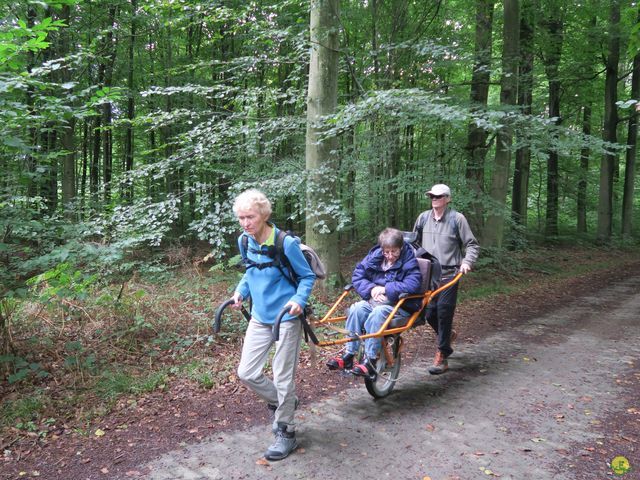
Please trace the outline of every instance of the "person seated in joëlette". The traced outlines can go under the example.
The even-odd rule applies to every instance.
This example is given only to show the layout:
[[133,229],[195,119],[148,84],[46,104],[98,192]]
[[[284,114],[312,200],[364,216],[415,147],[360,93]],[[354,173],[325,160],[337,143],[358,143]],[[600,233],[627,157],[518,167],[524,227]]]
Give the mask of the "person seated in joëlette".
[[[358,263],[352,275],[352,283],[355,290],[363,299],[350,306],[346,322],[346,328],[355,334],[374,333],[380,329],[402,294],[421,294],[421,273],[412,247],[405,242],[401,231],[393,228],[387,228],[379,234],[378,244],[370,250],[363,260]],[[360,346],[360,341],[356,340],[347,343],[344,354],[331,359],[326,363],[330,370],[345,369],[358,376],[366,376],[375,377],[377,360],[381,347],[381,338],[369,338],[364,341],[364,357],[359,364],[354,360]],[[421,305],[420,299],[410,299],[405,301],[397,312],[394,321],[407,321],[411,314],[418,310]]]

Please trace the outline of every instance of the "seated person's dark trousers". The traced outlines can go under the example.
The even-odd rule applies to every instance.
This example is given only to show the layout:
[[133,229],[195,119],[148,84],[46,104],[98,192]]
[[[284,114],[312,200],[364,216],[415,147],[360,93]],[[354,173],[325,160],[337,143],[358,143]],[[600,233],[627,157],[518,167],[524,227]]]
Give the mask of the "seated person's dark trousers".
[[[438,348],[447,358],[453,352],[450,343],[453,319],[456,307],[458,286],[458,281],[455,284],[438,294],[436,298],[431,301],[427,308],[427,321],[437,334]],[[453,275],[443,275],[441,284],[448,283],[453,277]]]

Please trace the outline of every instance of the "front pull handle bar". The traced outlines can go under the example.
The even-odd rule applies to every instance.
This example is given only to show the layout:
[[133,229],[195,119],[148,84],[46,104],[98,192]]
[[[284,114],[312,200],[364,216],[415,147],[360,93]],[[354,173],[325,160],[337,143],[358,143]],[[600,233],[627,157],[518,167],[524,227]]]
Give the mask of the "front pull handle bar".
[[272,328],[272,338],[274,342],[275,342],[279,341],[280,329],[280,325],[283,318],[289,311],[289,307],[284,307],[279,313],[275,320],[275,321]]
[[[302,323],[303,330],[305,334],[305,338],[313,343],[317,345],[319,342],[305,315],[301,314],[298,318]],[[272,338],[274,342],[279,341],[280,331],[280,325],[283,318],[289,311],[289,307],[284,307],[279,313],[276,319],[272,328]]]
[[[221,327],[222,315],[223,311],[230,305],[235,303],[233,299],[229,299],[220,305],[216,312],[213,326],[213,330],[216,334],[220,332]],[[247,321],[250,321],[251,316],[243,305],[239,308],[241,312]]]

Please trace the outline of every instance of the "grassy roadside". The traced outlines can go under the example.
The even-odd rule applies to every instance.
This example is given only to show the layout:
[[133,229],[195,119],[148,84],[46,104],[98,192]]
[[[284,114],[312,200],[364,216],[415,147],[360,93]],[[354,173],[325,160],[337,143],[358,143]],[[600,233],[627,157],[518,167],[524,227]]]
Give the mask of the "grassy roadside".
[[[197,388],[214,390],[237,382],[235,370],[243,326],[239,316],[225,319],[224,335],[217,338],[211,337],[210,324],[216,307],[228,294],[238,275],[236,271],[205,272],[190,266],[153,279],[138,279],[123,286],[117,285],[95,292],[82,301],[22,305],[14,325],[14,339],[18,348],[11,359],[3,359],[6,372],[0,384],[0,445],[6,448],[20,439],[44,441],[70,429],[84,436],[91,431],[91,426],[123,403],[135,403],[147,394],[167,392],[177,383],[186,383]],[[617,267],[624,275],[624,265],[640,262],[640,252],[635,248],[599,249],[587,246],[545,248],[505,254],[500,257],[485,256],[475,272],[465,278],[460,294],[460,303],[493,296],[520,293],[540,282],[553,282]],[[347,273],[354,262],[348,258],[344,266]]]

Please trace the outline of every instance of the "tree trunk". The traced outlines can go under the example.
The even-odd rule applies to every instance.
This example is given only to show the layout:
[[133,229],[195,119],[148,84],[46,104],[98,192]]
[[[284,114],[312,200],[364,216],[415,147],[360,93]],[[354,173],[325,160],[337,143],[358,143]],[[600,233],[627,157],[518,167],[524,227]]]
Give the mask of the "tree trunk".
[[307,106],[306,157],[306,168],[308,172],[306,230],[306,241],[315,247],[335,285],[342,283],[340,276],[340,258],[338,244],[337,220],[328,207],[336,201],[337,156],[336,151],[337,142],[335,137],[320,139],[322,128],[322,117],[335,113],[337,104],[339,9],[339,0],[311,0],[310,30],[311,50]]
[[[494,0],[476,0],[475,58],[471,84],[471,92],[470,97],[474,110],[483,111],[487,105],[490,80],[490,66],[492,51],[492,35],[494,4]],[[473,231],[482,233],[484,210],[483,206],[485,161],[488,148],[487,144],[488,132],[474,123],[471,123],[468,128],[468,136],[466,148],[467,154],[466,180],[473,196],[472,204],[468,216],[469,223]]]
[[113,163],[113,152],[112,129],[112,106],[110,102],[108,102],[103,105],[102,118],[103,116],[102,122],[103,128],[102,132],[103,152],[103,168],[104,200],[106,206],[111,202],[111,187]]
[[[16,352],[12,337],[10,323],[12,315],[13,309],[8,299],[3,297],[0,301],[0,341],[1,339],[0,355],[8,355]],[[2,372],[8,376],[8,371]],[[8,369],[8,363],[6,363]]]
[[[587,190],[590,152],[590,148],[586,146],[582,148],[580,158],[580,173],[577,188],[577,233],[587,233]],[[589,105],[583,107],[583,127],[582,131],[585,136],[591,135],[591,106]]]
[[81,171],[80,194],[81,201],[80,210],[84,216],[85,199],[87,180],[87,171],[89,160],[88,161],[91,140],[90,137],[89,124],[87,119],[83,120],[82,162]]
[[[104,201],[107,206],[111,200],[111,187],[113,164],[113,143],[112,120],[112,112],[113,108],[111,102],[107,102],[102,105],[102,118],[103,166],[104,196]],[[105,38],[105,46],[106,58],[101,62],[100,67],[103,71],[104,83],[102,86],[109,87],[112,85],[113,70],[116,50],[113,39],[113,33],[116,23],[117,7],[112,5],[109,9],[109,25],[108,32]]]
[[[534,55],[534,42],[535,16],[538,5],[536,0],[524,0],[520,29],[520,41],[521,63],[519,78],[518,103],[524,115],[532,115],[532,102]],[[530,147],[526,144],[527,132],[521,133],[525,140],[525,145],[517,149],[515,163],[512,196],[512,213],[514,222],[523,226],[527,225],[530,165],[531,154]]]
[[[620,51],[619,25],[620,21],[620,5],[619,0],[611,0],[608,54],[606,66],[604,117],[603,140],[616,144],[617,140],[616,130],[618,121],[616,101],[617,101],[618,66]],[[602,158],[600,172],[597,233],[597,241],[604,244],[610,240],[612,232],[613,204],[613,189],[614,169],[617,155],[613,153],[605,153]]]
[[[484,243],[489,247],[501,247],[504,235],[504,209],[508,187],[509,173],[511,160],[512,128],[506,121],[497,133],[496,150],[490,195],[496,205],[489,215],[482,236]],[[516,104],[519,56],[519,31],[520,17],[518,0],[505,0],[504,7],[503,54],[502,58],[503,72],[501,82],[500,102],[502,106],[508,107]]]
[[[76,197],[77,192],[76,187],[76,168],[75,137],[74,133],[75,127],[75,120],[73,116],[69,115],[60,132],[60,140],[61,146],[65,153],[62,159],[62,201],[65,214],[68,218],[72,217],[74,212],[71,206]],[[69,36],[70,20],[70,5],[64,5],[61,14],[61,19],[65,21],[67,27],[63,27],[60,32],[60,56],[66,56],[70,50],[70,40]],[[68,68],[63,68],[61,75],[61,79],[63,83],[69,82],[72,78]]]
[[98,208],[98,193],[100,173],[99,168],[101,140],[100,130],[101,126],[101,116],[97,114],[94,118],[92,130],[92,151],[89,169],[89,187],[91,198],[90,207],[93,211]]
[[49,213],[53,213],[57,209],[58,199],[57,193],[58,175],[58,158],[54,153],[57,148],[57,131],[53,122],[47,122],[44,131],[41,135],[41,147],[47,156],[46,160],[48,164],[46,174],[41,183],[41,194],[47,201],[47,209]]
[[[628,122],[628,126],[627,147],[625,161],[625,172],[623,198],[622,207],[621,232],[623,236],[631,236],[632,232],[635,173],[636,154],[637,150],[638,120],[638,110],[640,103],[634,106]],[[634,56],[631,92],[631,98],[638,100],[640,97],[640,52]]]
[[[133,169],[134,161],[134,142],[133,121],[135,117],[134,78],[135,67],[134,60],[135,43],[137,22],[136,23],[137,0],[131,0],[130,35],[128,50],[128,65],[127,84],[128,88],[127,109],[127,120],[125,130],[124,153],[124,171],[126,176]],[[130,203],[133,199],[134,189],[132,185],[124,189],[124,196]]]
[[[559,68],[563,43],[563,26],[562,13],[559,18],[548,19],[545,23],[548,37],[547,53],[544,57],[545,69],[548,81],[548,100],[549,116],[557,126],[561,123],[560,112],[560,89]],[[559,155],[556,149],[552,148],[547,153],[547,194],[545,232],[545,236],[556,236],[558,232],[558,201],[559,197],[558,182]],[[555,131],[552,136],[556,136]]]
[[[31,198],[37,196],[37,183],[35,180],[35,175],[37,167],[37,159],[32,152],[37,151],[37,130],[33,125],[35,122],[29,122],[29,141],[31,148],[25,157],[25,163],[27,175],[26,181],[27,185],[27,197]],[[37,114],[34,103],[34,87],[30,85],[27,89],[26,94],[26,105],[29,116],[35,117]],[[34,27],[37,17],[34,3],[29,5],[27,12],[27,27],[30,29]],[[27,52],[27,71],[30,73],[35,65],[35,54],[32,50]]]

